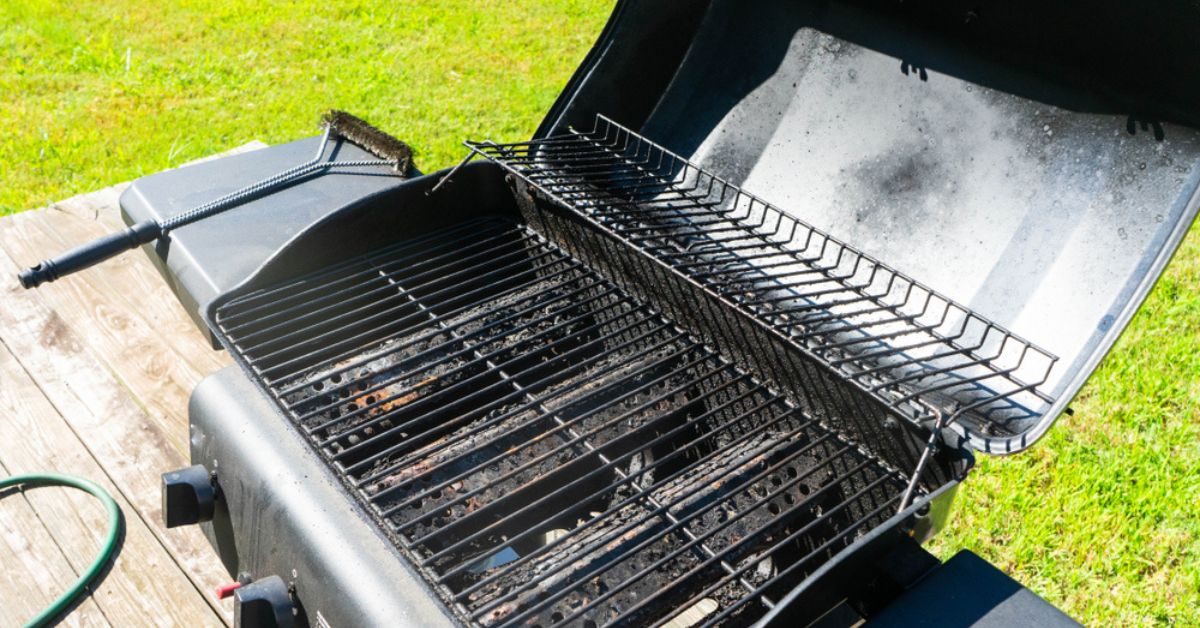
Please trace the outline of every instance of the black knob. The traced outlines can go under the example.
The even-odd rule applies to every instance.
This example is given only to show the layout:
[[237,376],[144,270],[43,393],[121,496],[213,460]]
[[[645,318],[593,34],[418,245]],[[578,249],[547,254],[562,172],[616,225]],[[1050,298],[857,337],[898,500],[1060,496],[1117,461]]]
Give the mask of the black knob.
[[234,628],[293,628],[296,624],[294,612],[295,606],[290,596],[288,587],[279,576],[269,576],[238,588],[234,593]]
[[165,525],[169,528],[209,521],[213,518],[216,490],[210,473],[202,464],[189,467],[162,474],[162,509]]

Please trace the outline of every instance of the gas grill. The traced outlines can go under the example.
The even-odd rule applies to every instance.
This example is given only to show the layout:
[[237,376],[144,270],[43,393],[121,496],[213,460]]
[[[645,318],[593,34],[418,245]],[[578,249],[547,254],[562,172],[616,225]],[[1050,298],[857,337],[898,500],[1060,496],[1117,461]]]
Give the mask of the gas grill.
[[[1068,404],[1148,292],[1196,214],[1200,177],[1195,88],[1156,64],[1143,79],[1113,81],[1090,58],[1059,54],[1013,29],[1023,3],[789,3],[680,2],[668,7],[625,0],[531,141],[467,141],[467,158],[453,169],[401,179],[379,165],[329,172],[175,232],[149,252],[202,329],[239,363],[200,384],[191,401],[193,467],[163,475],[167,525],[200,523],[241,587],[235,592],[240,625],[288,625],[671,626],[939,621],[951,625],[1008,621],[1070,624],[1070,619],[968,553],[941,564],[918,546],[944,524],[950,499],[979,452],[1013,454],[1036,441]],[[160,220],[266,176],[318,146],[310,139],[138,180],[121,200],[128,221]],[[1101,3],[1112,14],[1065,38],[1107,60],[1096,32],[1124,42],[1123,25],[1146,11]],[[1159,60],[1160,49],[1127,47],[1118,63]],[[1052,13],[1032,30],[1057,32],[1071,17]],[[329,156],[355,160],[361,150],[336,141]],[[1166,29],[1164,45],[1190,46],[1186,32]]]

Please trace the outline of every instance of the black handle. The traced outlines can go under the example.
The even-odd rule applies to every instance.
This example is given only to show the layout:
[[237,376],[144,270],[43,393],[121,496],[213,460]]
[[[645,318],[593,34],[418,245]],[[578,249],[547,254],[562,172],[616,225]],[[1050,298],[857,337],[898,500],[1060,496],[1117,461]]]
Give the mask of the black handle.
[[64,276],[89,267],[125,251],[153,241],[161,235],[161,229],[157,221],[149,220],[134,225],[121,232],[108,235],[74,249],[20,272],[18,276],[23,287],[27,289],[36,287],[43,283],[54,281]]

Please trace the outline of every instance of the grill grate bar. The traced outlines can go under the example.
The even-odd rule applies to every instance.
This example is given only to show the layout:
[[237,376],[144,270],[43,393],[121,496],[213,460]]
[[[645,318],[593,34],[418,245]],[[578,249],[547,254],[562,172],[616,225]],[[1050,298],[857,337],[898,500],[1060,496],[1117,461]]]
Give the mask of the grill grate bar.
[[[473,427],[470,431],[460,434],[460,438],[470,438],[490,428],[500,425],[505,421],[529,410],[539,403],[549,402],[569,393],[569,389],[560,389],[550,394],[539,398],[535,401],[526,401],[494,418],[483,422]],[[390,472],[395,468],[414,463],[418,456],[429,457],[451,446],[452,442],[444,442],[437,447],[415,451],[410,456],[361,479],[360,486]],[[595,373],[598,379],[602,378],[637,360],[635,355]],[[558,378],[564,373],[554,374],[527,386],[526,390],[536,390]],[[683,335],[674,335],[648,348],[647,353],[660,349],[681,339]],[[451,422],[456,424],[466,421],[473,417],[485,414],[480,408],[456,418]],[[644,367],[637,374],[643,373],[677,358],[674,354]],[[598,357],[573,365],[567,374],[584,368],[601,359]],[[592,392],[583,399],[602,394],[609,387],[605,387]],[[531,420],[514,426],[518,429],[532,425],[535,421]],[[399,446],[379,454],[380,456],[389,455],[399,450]],[[384,510],[385,515],[393,513]],[[609,386],[620,384],[615,382]]]
[[321,271],[305,276],[303,280],[283,282],[270,288],[255,290],[232,299],[219,310],[221,328],[231,334],[237,334],[246,327],[246,318],[250,324],[270,315],[289,304],[313,295],[321,295],[342,282],[360,277],[362,273],[353,273],[354,269],[372,260],[402,257],[406,251],[420,250],[431,243],[471,241],[488,232],[501,236],[508,235],[497,225],[489,222],[476,220],[465,222],[444,231],[410,239],[398,244],[386,247],[362,257],[330,265]]
[[[542,277],[535,277],[494,295],[478,289],[472,296],[478,296],[479,300],[466,302],[438,316],[438,320],[446,320],[455,318],[467,311],[478,308],[482,304],[490,300],[507,297],[521,292],[535,286],[558,280],[564,277],[570,278],[559,284],[550,284],[553,288],[565,287],[576,281],[588,279],[596,279],[594,275],[582,273],[582,265],[576,263],[563,265],[549,263],[547,267],[562,267]],[[347,358],[359,357],[336,370],[330,374],[342,374],[356,369],[378,356],[371,354],[362,355],[365,347],[360,347],[331,356],[326,362],[335,363]],[[299,378],[312,370],[307,369],[278,376],[275,381],[287,381]],[[291,394],[308,385],[307,381],[302,380],[281,389],[281,394]],[[489,313],[485,311],[473,316],[460,320],[463,325],[475,322],[480,319],[487,317]],[[389,337],[399,337],[423,326],[414,325],[395,332]],[[436,332],[428,332],[418,340],[426,340],[436,335]],[[363,333],[364,338],[369,334]]]
[[[397,381],[406,380],[420,373],[455,361],[473,352],[475,348],[466,341],[475,340],[480,342],[497,340],[503,337],[484,337],[482,329],[462,336],[460,348],[445,354],[433,362],[423,362],[408,370],[401,371],[392,378]],[[517,334],[538,323],[553,320],[565,313],[578,312],[580,308],[612,296],[615,290],[607,287],[602,293],[577,302],[570,302],[566,305],[534,319],[520,328],[509,331],[506,335]],[[593,312],[585,311],[565,320],[556,321],[553,327],[523,339],[522,343],[530,343],[553,335],[593,316]],[[419,382],[411,386],[393,391],[389,397],[384,397],[373,403],[359,408],[358,413],[383,406],[388,402],[414,393],[427,383]],[[319,406],[299,415],[300,420],[306,420],[341,403],[334,401],[323,406]],[[469,371],[478,365],[474,362],[467,362],[442,373],[439,377],[446,377]],[[385,381],[358,390],[360,396],[389,388],[390,383]],[[506,351],[511,351],[511,347],[503,346],[488,353],[485,357],[495,357]],[[572,292],[570,296],[577,296],[597,284],[590,284]],[[600,328],[604,323],[598,323],[575,334],[580,335]],[[556,344],[568,341],[571,337],[556,339]],[[345,390],[353,385],[348,382],[338,388]],[[352,419],[353,414],[339,417]],[[462,325],[447,328],[458,330]],[[615,310],[616,306],[610,305],[608,309]],[[407,347],[411,347],[413,343],[406,343]],[[539,306],[532,306],[527,312]]]
[[[626,453],[616,459],[609,459],[599,452],[562,420],[555,419],[560,422],[559,427],[568,430],[572,442],[580,442],[602,462],[603,466],[590,471],[587,476],[577,477],[556,489],[554,493],[548,494],[516,511],[510,512],[503,518],[469,536],[462,538],[455,543],[428,557],[423,564],[433,564],[472,544],[475,540],[493,530],[502,528],[512,519],[531,511],[555,498],[568,493],[573,489],[584,484],[594,475],[601,475],[605,472],[613,472],[618,476],[617,480],[601,487],[580,501],[586,502],[600,495],[611,492],[622,485],[632,482],[633,478],[623,473],[618,466],[642,451],[634,450]],[[681,433],[692,426],[685,424],[676,427],[662,434],[649,443],[647,447],[662,443],[669,442],[671,437]],[[436,536],[446,534],[450,530],[442,529],[414,539],[414,545],[426,544]],[[638,476],[643,475],[654,469],[646,467],[638,471]],[[652,425],[667,418],[666,414],[657,416]],[[544,415],[554,417],[555,413],[543,408]],[[730,406],[734,400],[721,405],[721,409]],[[715,414],[716,409],[705,414]],[[713,391],[708,394],[714,394],[720,391]],[[765,402],[762,407],[772,402]],[[411,521],[408,526],[415,525]],[[697,380],[689,383],[695,384]]]
[[[831,333],[847,333],[879,326],[893,324],[905,324],[912,325],[929,312],[927,304],[919,312],[900,314],[889,308],[870,308],[840,315],[826,313],[802,318],[789,323],[772,325],[776,329],[786,332],[799,340],[815,339]],[[870,317],[866,323],[849,322],[860,316]],[[944,310],[938,320],[944,324],[948,316],[948,311]],[[839,326],[829,327],[819,327],[834,322],[843,323]],[[809,331],[791,331],[798,327],[806,327]],[[893,314],[892,318],[880,317],[886,314]],[[941,342],[930,340],[935,344]],[[919,344],[913,346],[926,346]]]
[[[537,403],[538,410],[549,415],[561,426],[565,423],[557,414],[551,411],[527,392],[512,376],[505,372],[502,366],[493,362],[476,351],[474,359],[484,361],[487,365],[490,372],[499,374],[501,380],[526,396],[528,400]],[[583,438],[582,442],[589,453],[593,453],[606,467],[610,467],[623,481],[629,481],[629,476],[622,470],[616,467],[614,462],[610,461],[607,456],[600,452],[587,440]],[[716,558],[716,554],[704,543],[697,540],[694,534],[685,527],[681,530],[692,542],[697,543],[699,548],[712,558]],[[406,289],[394,280],[389,274],[384,274],[386,278],[395,284],[400,292],[409,297],[418,308],[425,312],[430,311],[412,296],[412,292]],[[433,323],[461,342],[461,332],[452,330],[441,321]],[[679,522],[670,512],[664,512],[664,516],[672,525]],[[573,428],[567,427],[568,434],[575,440],[582,439]],[[655,508],[661,508],[661,504],[650,495],[646,500]],[[722,560],[720,564],[725,571],[732,573],[733,567]],[[739,577],[738,582],[749,590],[753,590],[753,586]],[[773,603],[764,596],[760,596],[760,601],[769,607],[773,607]],[[414,540],[413,545],[420,545],[428,536]],[[515,514],[510,514],[507,518],[512,518]],[[461,518],[457,523],[465,521]]]
[[[505,252],[507,244],[472,256],[466,261],[475,262],[468,265],[438,269],[421,275],[430,277],[427,281],[414,285],[411,290],[418,291],[438,289],[434,293],[453,290],[456,281],[482,271],[484,277],[503,277],[510,268],[525,266],[529,263],[551,258],[554,254],[543,249],[532,260],[525,255],[531,248],[539,248],[535,241],[531,246]],[[258,344],[246,343],[243,350],[255,352],[264,351],[260,360],[267,360],[289,350],[294,350],[297,345],[321,337],[312,333],[315,329],[330,327],[330,323],[348,321],[359,323],[370,321],[383,321],[403,310],[398,305],[377,312],[371,311],[383,304],[408,303],[394,294],[386,298],[374,300],[329,318],[323,318],[298,328],[280,333],[277,329],[272,336]],[[326,311],[316,310],[311,316],[329,314],[329,308],[322,308]],[[379,277],[386,276],[389,270],[378,268]],[[279,347],[271,350],[266,347]]]
[[[479,358],[476,351],[474,361],[487,367],[485,371],[449,388],[442,389],[405,406],[409,410],[420,407],[433,406],[443,409],[467,404],[501,387],[514,386],[512,376],[501,371],[499,367],[490,360]],[[602,342],[638,328],[647,323],[653,326],[638,335],[637,339],[648,337],[668,327],[654,320],[655,315],[642,306],[621,317],[638,316],[635,320],[604,336],[553,358],[550,362],[555,363],[569,362],[570,358],[586,352]],[[475,383],[480,383],[488,374],[501,374],[499,380],[482,388],[474,390],[461,397],[455,397],[453,401],[440,404],[436,402]],[[382,422],[385,418],[379,417],[364,426]],[[331,438],[321,442],[324,447],[335,439]],[[328,422],[315,429],[323,430],[329,427]],[[546,362],[529,368],[545,368]],[[581,333],[572,334],[572,338],[579,337]],[[500,365],[518,360],[518,357]]]
[[[870,491],[880,486],[892,478],[884,476],[874,480],[851,497],[829,510],[822,513],[821,518],[814,520],[776,544],[763,554],[769,554],[782,548],[789,542],[802,536],[820,523],[821,520],[829,517],[853,504],[855,499],[866,496]],[[746,572],[755,566],[754,562],[736,570],[734,574],[729,574],[723,577],[716,583],[707,587],[695,597],[697,601],[728,583],[730,578]],[[654,602],[662,592],[642,600],[634,607],[629,609],[628,613],[632,614]],[[886,511],[890,505],[898,500],[900,496],[895,496],[877,509],[877,514]],[[849,527],[826,544],[830,544],[836,539],[857,531],[859,527]],[[852,472],[843,475],[841,479],[846,479],[852,474],[865,468],[868,462],[863,460]],[[708,565],[703,564],[694,568],[691,573],[698,573]],[[788,568],[796,568],[805,562],[798,561]],[[745,544],[749,538],[738,541],[737,545]],[[776,517],[776,521],[785,517],[782,513]],[[748,600],[753,598],[742,598]]]
[[[760,586],[758,590],[766,590],[835,545],[839,541],[850,534],[863,529],[859,527],[844,530],[815,549],[806,556],[783,569],[774,577],[766,583]],[[705,626],[716,625],[722,620],[731,615],[753,598],[747,597],[735,602],[719,613],[706,619]],[[893,505],[901,498],[897,495],[892,497],[868,514],[867,519],[889,514]],[[801,536],[806,531],[801,529],[774,546],[779,547]],[[703,599],[703,594],[696,596],[696,600]],[[715,586],[709,588],[715,591]]]
[[[520,558],[508,566],[517,567],[572,541],[589,526],[597,524],[616,515],[622,507],[636,502],[652,491],[663,488],[692,471],[691,466],[675,472],[619,502],[605,512],[597,514],[585,523],[532,553]],[[782,460],[736,485],[738,489],[747,487],[786,466],[816,447],[834,438],[832,434],[824,434]],[[644,523],[645,518],[631,521],[597,539],[590,541],[575,551],[579,554],[586,554],[599,548]],[[763,455],[783,442],[800,436],[812,428],[812,422],[806,422],[782,436],[778,441],[769,441],[742,456],[749,459]],[[498,573],[481,580],[458,594],[457,599],[463,600],[506,574]],[[738,445],[751,440],[783,419],[786,415],[779,415],[769,423],[738,438],[733,445]],[[680,505],[691,496],[682,492],[678,497],[651,512],[647,518],[658,515],[659,511]],[[741,470],[736,466],[729,467],[712,478],[711,482],[719,482]],[[688,515],[682,522],[691,521],[720,504],[719,500],[694,515]],[[515,588],[499,601],[512,598],[519,594],[523,588]],[[440,581],[444,581],[459,572],[447,572]],[[485,612],[497,604],[481,609],[477,615]],[[532,587],[536,583],[526,582],[524,588]],[[698,437],[692,444],[702,439]],[[815,466],[810,472],[817,471]],[[847,452],[848,448],[839,453]]]
[[[557,454],[570,450],[587,438],[615,425],[636,413],[664,400],[696,384],[692,381],[660,395],[654,399],[603,423],[512,469],[471,491],[461,494],[445,506],[452,506],[461,503]],[[389,516],[403,507],[427,497],[431,493],[439,491],[480,471],[487,465],[495,464],[500,459],[488,459],[432,486],[381,512],[385,516]],[[638,388],[625,393],[616,399],[616,401],[631,397],[704,361],[712,360],[713,356],[709,354],[686,364]],[[599,407],[577,416],[545,432],[546,437],[572,428],[604,409]],[[423,473],[405,481],[403,485],[391,486],[388,491],[398,490],[438,471],[441,467],[434,467]],[[712,376],[729,369],[730,365],[719,365],[699,377]],[[544,420],[548,415],[537,415],[526,423],[531,424]],[[466,452],[466,457],[491,443],[482,443],[473,450]],[[504,457],[515,457],[520,450],[514,449],[507,452]],[[384,493],[378,493],[371,496],[376,500]],[[733,379],[729,384],[738,381]]]
[[[644,518],[631,521],[578,549],[577,554],[586,554],[638,527],[651,517],[665,513],[673,506],[678,506],[692,496],[684,493],[672,501],[658,505]],[[804,454],[834,438],[832,434],[825,434],[773,465],[751,477],[738,483],[739,488],[747,487],[793,462]],[[777,441],[772,441],[742,457],[751,458],[762,455],[771,449],[779,447],[780,442],[799,435],[812,427],[812,423],[806,423],[793,430]],[[670,532],[700,518],[722,504],[720,499],[699,510],[671,523],[663,533]],[[691,468],[680,471],[624,500],[622,505],[643,499],[653,490],[667,485],[672,481],[687,474]],[[513,589],[487,606],[477,609],[473,616],[482,616],[502,603],[520,594],[522,590],[536,586],[535,582],[526,582],[522,587]],[[459,599],[465,598],[500,577],[499,573],[488,580],[483,580],[458,594]],[[539,549],[538,552],[549,551],[559,544],[573,539],[573,534],[584,528],[582,526],[556,540],[553,544]],[[559,596],[543,600],[538,606],[529,609],[532,614],[567,594],[570,590],[563,590]],[[714,477],[712,481],[719,481],[739,471],[740,467],[732,466]],[[627,550],[626,554],[632,554],[661,538],[655,537]],[[611,508],[608,512],[597,515],[589,524],[616,513],[617,508]],[[821,468],[814,467],[796,479],[801,481]],[[518,559],[522,561],[534,558],[535,554]],[[848,447],[839,451],[835,456],[848,452]],[[751,440],[749,435],[739,440]],[[784,419],[784,415],[779,415],[776,420]],[[596,576],[595,571],[587,577]],[[610,563],[606,568],[616,566]],[[754,434],[765,430],[766,426]],[[520,621],[518,616],[513,622]],[[550,577],[553,573],[544,575]]]
[[[377,278],[377,270],[369,266],[374,261],[365,261],[366,268],[340,276],[334,284],[345,286],[334,290],[321,290],[315,287],[300,291],[288,299],[291,303],[239,325],[234,331],[239,332],[252,325],[255,330],[239,334],[242,344],[247,345],[249,341],[263,336],[272,337],[287,328],[284,324],[293,316],[302,315],[304,319],[318,318],[328,312],[337,311],[336,306],[344,304],[343,300],[347,297],[354,301],[372,301],[372,297],[386,293],[388,286],[381,285],[366,291],[361,290],[361,282]],[[451,257],[460,257],[464,251],[483,249],[473,256],[476,257],[497,255],[501,250],[531,241],[528,236],[515,241],[504,232],[497,232],[488,238],[475,238],[465,237],[454,241],[442,243],[427,258],[409,263],[406,270],[415,271]],[[425,276],[433,275],[440,270],[441,264],[423,272]],[[402,264],[402,260],[393,260],[380,268],[387,268]],[[265,326],[264,321],[283,319],[281,323]],[[314,308],[314,304],[330,304]],[[248,349],[257,348],[249,344]]]
[[[799,338],[806,338],[814,336],[866,330],[878,327],[893,325],[897,323],[905,323],[911,325],[919,331],[929,331],[939,328],[944,325],[947,312],[943,310],[942,315],[933,322],[922,324],[916,323],[929,313],[928,307],[914,314],[897,315],[891,318],[881,318],[859,325],[844,323],[840,326],[824,327],[818,327],[822,324],[832,322],[832,317],[820,321],[818,316],[806,320],[806,324],[814,330],[801,334],[795,334]],[[866,334],[865,338],[877,340],[896,338],[896,332],[889,332],[882,334]],[[917,343],[901,348],[901,352],[926,345],[922,343]],[[824,348],[840,348],[836,342]],[[851,344],[858,344],[861,340],[847,341]],[[927,339],[927,343],[936,342]]]
[[[618,463],[639,452],[630,452],[614,461],[600,452],[588,441],[577,433],[556,414],[538,402],[538,410],[554,419],[561,427],[565,427],[573,441],[582,442],[585,448],[603,464],[601,469],[613,472],[619,477],[619,481],[606,487],[602,492],[608,492],[623,483],[632,481],[631,477],[618,467]],[[561,487],[551,494],[517,511],[463,539],[424,560],[421,564],[428,566],[452,552],[468,545],[479,537],[494,529],[501,528],[513,518],[528,511],[537,505],[573,487],[586,478],[579,478]],[[652,496],[645,496],[646,501],[657,510],[662,510],[662,516],[673,524],[679,523],[677,519]],[[432,537],[448,534],[450,530],[443,528],[413,540],[412,544],[417,546],[427,543]],[[523,390],[520,384],[513,380],[501,369],[489,363],[490,367],[504,378],[515,388]],[[682,425],[655,440],[651,445],[663,442],[687,427]],[[700,549],[712,558],[717,554],[701,542],[697,542]],[[685,527],[681,529],[685,536],[694,541],[697,537]],[[721,560],[721,567],[732,573],[733,567]],[[739,578],[739,583],[752,590],[752,586]],[[460,519],[451,525],[463,525],[467,519]],[[763,598],[762,603],[773,606],[770,600]],[[537,398],[530,397],[531,401]]]
[[[348,352],[359,351],[365,348],[360,345],[351,345],[366,338],[375,338],[382,329],[395,327],[402,323],[412,322],[413,316],[400,316],[378,326],[346,337],[342,328],[334,327],[313,338],[298,341],[296,346],[311,344],[313,340],[324,340],[333,336],[339,338],[334,342],[323,346],[322,352],[327,352],[336,347],[347,347]],[[263,369],[261,375],[269,381],[273,381],[269,375],[285,367],[294,367],[302,363],[306,369],[314,366],[308,362],[318,351],[314,350]],[[472,297],[488,293],[488,287],[481,287],[471,293],[455,294],[455,286],[449,285],[438,291],[432,297],[456,295],[453,303],[465,302]],[[403,308],[401,304],[377,315],[354,321],[358,325],[379,320],[387,321],[390,315],[399,314]],[[528,269],[508,278],[517,279],[535,277],[548,266],[552,266],[562,262],[551,259],[550,263]],[[521,261],[495,269],[485,274],[472,277],[477,279],[499,275],[521,265]],[[536,261],[540,259],[550,259],[549,253],[527,261]],[[259,357],[258,362],[279,353]]]
[[[749,591],[754,591],[754,586],[735,573],[734,567],[724,560],[704,542],[696,536],[694,532],[685,525],[680,523],[678,518],[668,510],[664,508],[661,502],[651,495],[647,495],[644,500],[663,518],[672,525],[681,526],[677,529],[706,555],[712,560],[716,560],[722,569],[735,578],[739,584]],[[597,451],[591,443],[585,440],[584,445],[590,452],[594,452],[599,460],[607,466],[614,465],[604,454]],[[623,481],[632,482],[630,475],[619,467],[613,466],[612,470]],[[776,604],[765,595],[760,595],[758,601],[769,608],[773,608]],[[556,415],[552,415],[556,422],[564,422]],[[573,434],[574,430],[568,430]]]
[[[544,320],[550,316],[599,301],[614,294],[614,290],[603,288],[598,278],[590,276],[577,276],[552,286],[556,289],[565,289],[577,283],[582,284],[570,288],[570,292],[560,293],[555,290],[554,297],[540,301],[535,297],[528,299],[528,304],[508,315],[500,319],[489,322],[467,335],[468,339],[482,338],[488,332],[501,328],[504,324],[519,320],[521,317],[551,305],[567,304],[538,320]],[[358,360],[326,374],[326,376],[344,374],[370,361],[397,355],[435,337],[438,333],[430,331],[419,335],[406,338],[404,342],[396,345],[383,352],[368,353]],[[488,316],[487,312],[455,322],[454,328],[461,328],[480,321]],[[351,380],[330,389],[325,389],[327,394],[337,393],[352,386]],[[602,292],[578,302],[572,300],[596,288],[601,288]],[[295,392],[309,383],[304,382],[283,390],[283,394]],[[378,385],[361,392],[372,392],[383,385]],[[301,403],[294,404],[285,404],[290,409],[296,409]],[[404,334],[394,334],[388,338],[402,337]]]
[[[701,542],[702,539],[714,536],[725,528],[712,529],[702,537],[690,539],[688,544],[678,548],[627,578],[615,587],[610,587],[609,591],[576,610],[572,615],[562,619],[564,624],[594,608],[599,604],[614,596],[637,581],[665,565],[672,559],[689,550],[693,544]],[[726,583],[748,570],[748,568],[730,570],[720,583],[704,590],[704,595],[697,596],[697,601]],[[536,606],[530,608],[520,615],[509,620],[508,624],[516,624],[526,617],[547,605],[551,601],[542,601]],[[705,567],[714,563],[717,557],[709,557],[706,561],[687,574],[677,577],[676,582],[681,581],[692,575],[696,575]],[[770,493],[771,497],[783,494],[786,489],[796,485],[808,476],[801,476],[786,485],[775,489]],[[865,460],[860,462],[848,472],[839,477],[842,482],[855,473],[864,469],[871,463]],[[726,523],[733,523],[754,510],[745,509],[731,517]],[[748,542],[752,537],[748,537],[737,542],[730,548],[726,548],[726,553],[732,553],[733,549]],[[804,504],[799,504],[791,511],[777,515],[776,520],[786,518]],[[819,489],[812,498],[837,485],[837,481]],[[631,615],[644,605],[644,601],[626,612]],[[661,594],[671,590],[671,586],[665,586],[660,589]],[[878,485],[889,478],[882,477],[875,481]],[[815,526],[819,520],[815,520],[805,527]],[[838,506],[845,507],[852,502],[846,501]],[[656,539],[648,539],[644,544],[652,543]],[[686,604],[679,607],[684,609],[692,604]],[[870,488],[862,490],[863,494]],[[756,564],[751,562],[750,568]],[[768,556],[771,552],[764,552]]]

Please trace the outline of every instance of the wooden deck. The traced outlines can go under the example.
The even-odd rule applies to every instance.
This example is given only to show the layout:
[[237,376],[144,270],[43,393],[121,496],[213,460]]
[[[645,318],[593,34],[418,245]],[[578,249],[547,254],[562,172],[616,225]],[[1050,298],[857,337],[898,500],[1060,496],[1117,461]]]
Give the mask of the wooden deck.
[[[100,266],[27,292],[15,280],[19,268],[121,227],[117,200],[127,183],[0,219],[0,476],[51,471],[80,475],[102,484],[117,498],[124,515],[124,538],[115,563],[89,596],[66,617],[64,625],[165,626],[215,626],[232,623],[232,603],[215,599],[213,587],[230,579],[197,527],[167,530],[160,519],[159,474],[188,464],[187,400],[191,390],[203,377],[229,363],[227,355],[211,350],[143,252],[130,252]],[[0,497],[0,626],[19,625],[50,603],[94,558],[106,525],[105,512],[91,496],[70,489],[40,488]],[[263,145],[254,143],[235,150],[251,150]]]

